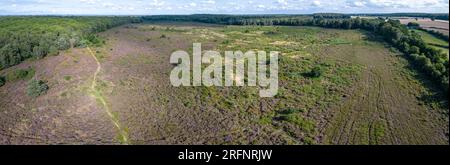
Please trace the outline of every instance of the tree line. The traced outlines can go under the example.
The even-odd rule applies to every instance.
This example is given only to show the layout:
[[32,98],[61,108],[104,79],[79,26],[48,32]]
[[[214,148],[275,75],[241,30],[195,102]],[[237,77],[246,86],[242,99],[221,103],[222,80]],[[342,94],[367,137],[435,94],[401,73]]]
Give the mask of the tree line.
[[398,20],[382,19],[383,18],[375,19],[347,18],[340,18],[340,16],[328,18],[316,16],[294,15],[287,16],[279,15],[270,16],[264,15],[252,16],[212,15],[192,15],[190,16],[148,16],[143,18],[144,20],[151,21],[173,21],[177,20],[188,21],[234,25],[246,25],[269,26],[275,25],[284,26],[316,26],[328,28],[347,29],[362,29],[371,32],[380,36],[388,43],[402,52],[403,52],[415,67],[430,77],[444,90],[448,93],[449,81],[449,60],[446,53],[431,47],[426,44],[420,35],[408,29],[407,25],[402,25]]
[[127,23],[141,22],[141,17],[83,17],[31,16],[10,16],[8,17],[0,17],[0,69],[2,69],[18,64],[24,60],[32,57],[41,58],[47,55],[57,54],[58,51],[67,49],[71,47],[75,47],[80,46],[89,42],[97,32],[103,31],[112,27]]

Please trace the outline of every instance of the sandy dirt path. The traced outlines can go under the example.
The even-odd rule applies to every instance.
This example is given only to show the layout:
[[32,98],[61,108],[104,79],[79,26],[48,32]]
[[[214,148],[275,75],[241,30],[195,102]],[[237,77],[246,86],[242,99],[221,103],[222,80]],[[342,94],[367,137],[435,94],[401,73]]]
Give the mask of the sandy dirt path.
[[114,115],[113,114],[108,105],[105,98],[97,87],[97,79],[98,75],[101,71],[102,67],[100,62],[91,49],[92,48],[87,47],[88,50],[90,54],[95,60],[97,64],[97,68],[95,74],[94,72],[92,83],[90,87],[92,94],[91,96],[95,98],[97,101],[101,103],[102,107],[107,114],[110,118],[118,132],[119,139],[122,144],[129,144],[128,139],[128,135],[121,125],[118,118]]

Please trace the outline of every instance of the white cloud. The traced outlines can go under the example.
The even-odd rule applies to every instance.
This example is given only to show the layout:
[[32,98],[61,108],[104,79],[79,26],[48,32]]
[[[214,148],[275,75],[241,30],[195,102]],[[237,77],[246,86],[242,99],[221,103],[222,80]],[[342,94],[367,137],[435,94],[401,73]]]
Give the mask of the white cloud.
[[348,6],[357,8],[366,7],[373,9],[404,9],[402,10],[412,9],[429,8],[434,6],[435,7],[442,5],[448,4],[448,0],[348,0],[347,3]]
[[364,2],[354,2],[354,5],[358,7],[362,7],[366,5],[365,4]]
[[313,1],[312,4],[312,5],[317,7],[321,6],[321,2],[316,0],[317,1]]
[[80,0],[81,3],[92,4],[96,4],[99,0]]
[[212,0],[206,0],[208,1],[204,1],[204,3],[211,4],[216,4],[216,1]]
[[165,5],[165,1],[153,0],[151,4],[151,6],[153,6],[160,7]]
[[102,6],[105,7],[113,7],[117,6],[113,3],[109,2],[102,3]]
[[277,0],[277,3],[283,5],[288,5],[288,4],[287,0]]
[[121,0],[0,0],[0,15],[17,14],[45,14],[53,11],[56,14],[143,14],[186,14],[201,13],[224,14],[285,14],[297,14],[321,12],[365,13],[396,12],[433,12],[448,13],[449,0],[333,0],[329,1],[321,0],[194,0],[190,1],[180,0],[129,0],[125,1]]

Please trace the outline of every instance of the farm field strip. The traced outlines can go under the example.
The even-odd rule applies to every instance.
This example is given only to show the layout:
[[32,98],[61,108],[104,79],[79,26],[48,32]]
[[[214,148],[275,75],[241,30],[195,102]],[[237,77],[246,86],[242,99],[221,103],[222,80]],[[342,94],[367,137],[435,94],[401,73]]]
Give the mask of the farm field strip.
[[419,23],[421,27],[425,29],[437,31],[442,33],[448,36],[449,34],[449,22],[447,21],[432,21],[432,20],[428,18],[422,19],[424,18],[420,18],[416,20],[415,18],[391,18],[394,19],[398,19],[401,23],[406,25],[407,24],[410,22],[414,22]]
[[442,50],[443,51],[447,53],[448,56],[449,52],[449,43],[446,41],[438,38],[424,31],[419,30],[415,30],[413,31],[419,33],[424,41],[430,46],[436,49]]

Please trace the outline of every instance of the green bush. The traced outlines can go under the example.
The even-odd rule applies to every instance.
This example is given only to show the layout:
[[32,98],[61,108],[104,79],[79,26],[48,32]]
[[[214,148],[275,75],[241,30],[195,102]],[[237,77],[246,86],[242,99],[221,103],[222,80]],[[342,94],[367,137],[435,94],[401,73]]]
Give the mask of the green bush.
[[89,47],[90,41],[86,39],[82,39],[78,44],[77,46],[82,48],[86,48],[88,45]]
[[65,77],[64,75],[64,79],[67,81],[69,81],[73,78],[71,76],[67,75]]
[[291,114],[282,114],[278,116],[278,120],[285,121],[294,124],[298,126],[303,130],[307,132],[311,132],[314,131],[314,127],[315,127],[314,123],[310,120],[308,120],[297,114],[293,113]]
[[29,79],[33,77],[35,73],[34,69],[32,68],[28,68],[26,69],[21,69],[15,70],[7,74],[6,79],[9,81],[14,81],[24,79]]
[[406,25],[411,28],[416,28],[420,27],[420,24],[416,22],[410,22]]
[[4,85],[6,82],[6,78],[4,76],[0,76],[0,87]]
[[46,93],[49,88],[49,87],[44,81],[40,80],[32,79],[33,80],[29,81],[27,89],[27,94],[30,96],[35,98]]
[[82,40],[83,45],[84,47],[88,45],[93,45],[91,46],[99,47],[105,44],[106,42],[102,39],[104,38],[102,38],[97,35],[88,35],[85,39],[85,41]]
[[312,70],[304,75],[307,77],[316,78],[322,76],[324,71],[324,69],[320,66],[316,66],[312,69],[310,69]]

